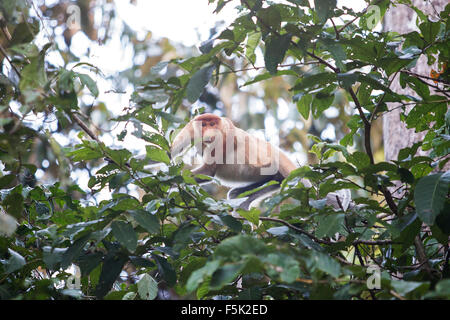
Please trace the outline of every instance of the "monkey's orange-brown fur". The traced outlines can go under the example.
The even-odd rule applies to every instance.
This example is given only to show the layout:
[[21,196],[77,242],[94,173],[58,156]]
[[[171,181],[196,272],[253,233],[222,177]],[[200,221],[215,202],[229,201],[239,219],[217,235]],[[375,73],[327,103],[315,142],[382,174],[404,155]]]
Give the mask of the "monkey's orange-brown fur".
[[[208,113],[194,117],[175,137],[172,148],[177,153],[193,141],[195,130],[201,131],[202,145],[200,152],[205,150],[214,143],[219,131],[223,140],[221,161],[212,162],[211,157],[217,156],[213,152],[210,156],[203,154],[204,164],[192,172],[196,174],[202,174],[216,177],[224,184],[230,186],[241,186],[230,191],[229,195],[238,196],[237,191],[241,193],[261,186],[271,180],[282,181],[296,166],[282,151],[268,142],[253,136],[241,129],[236,127],[229,119],[212,114]],[[251,201],[264,194],[274,190],[274,184],[257,192],[248,198],[244,205],[247,209]],[[276,168],[271,174],[264,174],[264,169]],[[227,139],[233,139],[231,143],[227,144]]]

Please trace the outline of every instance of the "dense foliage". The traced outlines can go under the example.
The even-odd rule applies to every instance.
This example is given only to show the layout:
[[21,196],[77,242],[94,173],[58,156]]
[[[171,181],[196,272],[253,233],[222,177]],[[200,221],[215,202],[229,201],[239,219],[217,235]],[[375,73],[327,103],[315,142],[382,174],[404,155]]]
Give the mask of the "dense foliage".
[[[90,110],[80,101],[87,96],[98,96],[100,90],[90,74],[102,71],[86,62],[75,64],[76,58],[53,43],[37,43],[42,21],[25,0],[3,0],[0,5],[2,37],[0,42],[2,66],[0,77],[0,160],[3,167],[0,179],[1,232],[0,239],[0,298],[5,299],[152,299],[168,295],[202,299],[400,299],[449,298],[450,172],[443,172],[450,148],[449,76],[447,66],[449,55],[450,4],[437,20],[431,20],[406,0],[396,1],[411,6],[417,13],[417,31],[402,35],[371,30],[393,3],[385,0],[374,2],[370,8],[358,13],[349,8],[336,8],[336,0],[316,0],[314,8],[306,0],[291,0],[280,3],[258,0],[242,0],[237,9],[240,15],[231,25],[202,45],[198,54],[186,59],[182,57],[153,64],[151,71],[134,83],[130,106],[109,122],[130,124],[116,138],[119,142],[132,133],[146,145],[146,159],[138,158],[129,149],[106,146],[89,123]],[[192,117],[176,111],[201,97],[206,86],[213,85],[230,73],[240,75],[229,63],[239,59],[252,67],[259,47],[264,54],[265,67],[243,87],[279,77],[289,78],[291,96],[297,107],[297,117],[318,118],[342,96],[349,100],[353,111],[347,122],[348,131],[336,144],[311,135],[316,163],[296,169],[283,183],[281,191],[250,211],[238,210],[240,217],[231,214],[237,203],[212,196],[196,183],[190,170],[169,157],[173,129],[184,125]],[[397,162],[376,161],[371,144],[371,130],[374,121],[388,111],[387,103],[395,103],[402,109],[401,121],[418,132],[427,131],[424,140],[400,151]],[[61,147],[52,136],[53,132],[23,121],[30,115],[55,118],[57,132],[66,132],[78,124],[79,144]],[[353,202],[348,210],[330,208],[323,200],[327,194],[340,189],[352,189]],[[52,184],[36,182],[35,171],[41,167],[43,148],[55,178]],[[438,67],[432,75],[418,75],[410,70],[422,55]],[[89,171],[89,192],[83,191],[69,173],[76,167]],[[81,290],[65,286],[73,264],[81,269]],[[414,95],[397,94],[390,87],[397,75],[402,86],[414,90]],[[369,269],[380,270],[380,286],[368,288]],[[61,53],[67,67],[54,66],[46,57],[55,52]],[[103,188],[110,191],[111,199],[96,203],[95,197]],[[227,0],[209,0],[218,12],[228,5]],[[163,169],[154,170],[145,166],[151,162],[164,163]],[[415,156],[418,148],[429,152],[429,156]],[[308,178],[314,186],[307,188],[299,181]],[[14,232],[11,217],[20,224]],[[130,188],[139,191],[139,197],[131,195]],[[394,196],[394,187],[403,190]]]

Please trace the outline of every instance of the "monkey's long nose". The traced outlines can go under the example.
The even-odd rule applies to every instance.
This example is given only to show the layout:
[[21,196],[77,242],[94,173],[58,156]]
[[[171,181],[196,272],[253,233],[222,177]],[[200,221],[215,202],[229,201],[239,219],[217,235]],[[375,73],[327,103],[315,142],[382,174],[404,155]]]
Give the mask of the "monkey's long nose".
[[206,143],[211,143],[215,141],[215,136],[204,136],[203,138],[203,142]]

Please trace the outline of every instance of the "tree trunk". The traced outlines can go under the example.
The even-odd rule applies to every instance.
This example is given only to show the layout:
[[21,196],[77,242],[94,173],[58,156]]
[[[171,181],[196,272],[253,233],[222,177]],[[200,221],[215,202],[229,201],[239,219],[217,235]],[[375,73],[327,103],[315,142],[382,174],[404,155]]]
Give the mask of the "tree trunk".
[[[386,161],[397,160],[399,151],[404,148],[412,146],[414,143],[423,139],[427,131],[417,133],[412,129],[407,129],[405,123],[400,121],[400,108],[395,109],[400,104],[394,103],[388,103],[388,109],[393,110],[383,115],[383,136],[385,156]],[[386,31],[394,31],[400,34],[408,33],[414,30],[415,25],[416,13],[405,5],[399,5],[392,7],[385,13],[383,28]],[[448,2],[448,0],[433,0],[429,1],[417,0],[412,0],[413,4],[428,15],[437,16],[437,13],[443,10]],[[429,76],[431,68],[437,70],[436,65],[430,67],[427,63],[427,58],[423,55],[421,55],[412,71],[413,73]],[[414,95],[413,91],[406,86],[404,90],[400,85],[397,76],[392,83],[391,87],[393,91],[402,94]],[[419,148],[417,155],[426,155],[429,153],[423,151]],[[449,162],[443,170],[449,170],[450,164]]]
[[[400,120],[401,108],[396,108],[400,104],[392,103],[388,103],[388,112],[383,115],[383,136],[385,156],[386,161],[397,160],[399,151],[404,148],[412,146],[415,142],[422,141],[427,131],[416,133],[414,129],[407,129],[405,123]],[[411,9],[404,5],[398,5],[388,10],[384,18],[384,31],[394,31],[400,34],[408,33],[414,30],[415,25],[416,13]],[[438,12],[442,11],[449,0],[432,0],[428,1],[418,0],[411,0],[414,5],[427,15],[436,16]],[[424,245],[419,235],[417,235],[414,241],[418,262],[421,264],[421,268],[433,278],[433,272],[426,255]],[[427,63],[427,58],[422,54],[411,72],[428,76],[432,67],[435,71],[438,69],[436,65],[430,66]],[[394,92],[416,96],[412,90],[407,87],[404,89],[400,86],[398,76],[392,83],[391,88]],[[392,195],[402,197],[405,191],[398,187],[402,185],[399,181],[396,185],[390,188]],[[425,152],[419,148],[416,155],[428,155],[429,152]],[[450,163],[447,163],[443,170],[450,170]],[[408,112],[414,106],[410,106],[407,110]],[[432,87],[429,91],[433,92]]]

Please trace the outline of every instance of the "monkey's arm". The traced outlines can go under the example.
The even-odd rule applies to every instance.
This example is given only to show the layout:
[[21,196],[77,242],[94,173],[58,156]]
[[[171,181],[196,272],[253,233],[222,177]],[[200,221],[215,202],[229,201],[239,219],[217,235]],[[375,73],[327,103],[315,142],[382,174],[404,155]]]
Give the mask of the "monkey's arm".
[[181,153],[185,147],[189,146],[192,141],[193,141],[194,135],[194,127],[192,119],[176,136],[174,139],[171,150],[171,154],[173,155],[177,155]]

